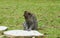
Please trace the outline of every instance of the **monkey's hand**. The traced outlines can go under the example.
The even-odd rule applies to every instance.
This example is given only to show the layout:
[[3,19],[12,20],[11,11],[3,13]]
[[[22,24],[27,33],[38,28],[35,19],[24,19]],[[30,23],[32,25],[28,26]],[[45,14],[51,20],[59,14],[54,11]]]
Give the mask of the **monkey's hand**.
[[31,31],[31,29],[26,30],[29,31]]

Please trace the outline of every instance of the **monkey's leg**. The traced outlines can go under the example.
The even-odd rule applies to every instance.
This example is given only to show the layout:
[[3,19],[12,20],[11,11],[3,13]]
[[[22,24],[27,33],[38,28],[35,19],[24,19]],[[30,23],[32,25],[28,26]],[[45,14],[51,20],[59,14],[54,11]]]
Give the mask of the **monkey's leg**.
[[23,24],[24,30],[28,30],[28,27],[25,21]]

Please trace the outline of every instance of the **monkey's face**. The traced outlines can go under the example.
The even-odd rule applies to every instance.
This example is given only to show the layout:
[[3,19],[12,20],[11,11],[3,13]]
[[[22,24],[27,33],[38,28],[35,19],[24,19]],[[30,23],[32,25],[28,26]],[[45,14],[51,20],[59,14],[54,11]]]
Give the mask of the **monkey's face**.
[[24,18],[26,19],[30,19],[32,15],[30,12],[26,11],[24,13]]

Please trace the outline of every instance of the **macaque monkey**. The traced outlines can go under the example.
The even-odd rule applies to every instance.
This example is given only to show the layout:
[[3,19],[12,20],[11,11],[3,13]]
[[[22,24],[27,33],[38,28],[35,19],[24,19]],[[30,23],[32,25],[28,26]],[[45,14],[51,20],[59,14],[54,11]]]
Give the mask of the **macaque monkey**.
[[24,11],[24,15],[25,21],[23,25],[24,26],[24,30],[29,30],[27,31],[33,30],[37,30],[38,26],[37,20],[35,16],[36,15],[34,15],[31,13],[27,11]]

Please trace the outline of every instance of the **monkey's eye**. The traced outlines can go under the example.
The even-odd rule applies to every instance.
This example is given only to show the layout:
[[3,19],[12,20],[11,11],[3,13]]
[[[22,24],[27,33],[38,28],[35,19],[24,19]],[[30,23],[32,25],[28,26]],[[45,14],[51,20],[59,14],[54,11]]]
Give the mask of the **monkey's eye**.
[[31,15],[29,12],[28,15]]

